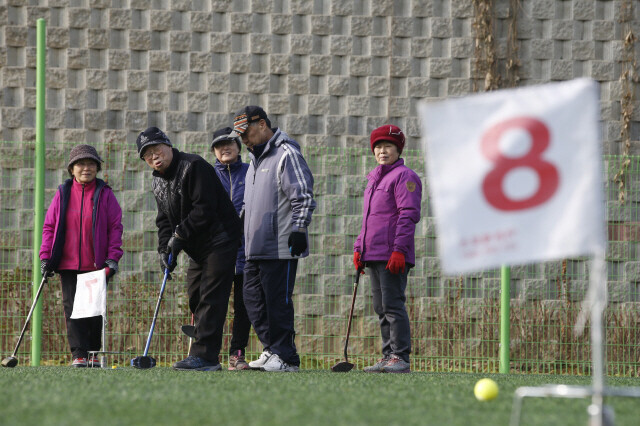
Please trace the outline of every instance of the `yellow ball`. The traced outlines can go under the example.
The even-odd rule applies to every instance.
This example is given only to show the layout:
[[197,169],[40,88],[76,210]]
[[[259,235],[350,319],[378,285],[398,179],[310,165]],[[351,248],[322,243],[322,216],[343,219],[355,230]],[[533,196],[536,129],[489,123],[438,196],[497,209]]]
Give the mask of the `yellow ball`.
[[112,369],[117,369],[118,367],[116,365],[112,365]]
[[495,399],[498,395],[499,390],[498,386],[496,382],[488,378],[484,378],[479,380],[476,384],[474,388],[474,393],[476,398],[480,401],[489,401]]

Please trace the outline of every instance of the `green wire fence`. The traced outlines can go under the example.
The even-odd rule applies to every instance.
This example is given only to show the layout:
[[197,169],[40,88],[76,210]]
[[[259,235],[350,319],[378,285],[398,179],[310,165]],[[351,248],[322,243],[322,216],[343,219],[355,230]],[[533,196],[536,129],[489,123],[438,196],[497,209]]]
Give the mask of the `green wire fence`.
[[[305,368],[326,368],[341,359],[353,284],[352,246],[361,226],[362,197],[368,172],[377,165],[369,149],[305,146],[302,151],[314,175],[317,206],[309,231],[311,255],[299,263],[294,299],[296,315],[296,343]],[[431,211],[422,151],[405,149],[402,158],[423,180],[422,218],[416,229],[416,264],[409,276],[407,303],[412,329],[412,368],[417,371],[453,371],[498,372],[499,365],[500,319],[500,270],[483,271],[463,276],[442,276],[436,249],[436,230]],[[100,176],[113,188],[123,210],[124,252],[117,277],[108,288],[107,350],[127,352],[109,357],[112,363],[122,364],[143,351],[162,277],[156,252],[155,201],[151,191],[151,172],[139,158],[133,143],[126,145],[100,141],[94,144],[105,161]],[[575,336],[573,328],[589,282],[589,258],[572,258],[511,268],[510,300],[510,372],[590,374],[591,358],[588,325],[582,336]],[[638,258],[640,239],[640,157],[608,156],[604,159],[609,242],[607,252],[609,303],[605,320],[608,375],[640,376],[640,262]],[[0,351],[11,354],[33,298],[31,273],[34,208],[34,142],[0,142]],[[173,280],[168,283],[150,352],[164,366],[186,356],[189,339],[180,333],[180,325],[190,323],[185,284],[187,258],[182,254]],[[373,310],[368,275],[362,278],[356,303],[349,348],[350,359],[360,368],[380,357],[379,321]],[[43,293],[42,364],[57,365],[70,363],[58,277],[52,278]],[[45,210],[59,185],[68,177],[66,166],[72,142],[47,142],[45,166]],[[234,309],[230,303],[221,361],[226,362]],[[177,147],[215,161],[207,145]],[[25,339],[18,354],[23,366],[29,364],[31,339]],[[250,360],[263,350],[253,333],[247,351]]]

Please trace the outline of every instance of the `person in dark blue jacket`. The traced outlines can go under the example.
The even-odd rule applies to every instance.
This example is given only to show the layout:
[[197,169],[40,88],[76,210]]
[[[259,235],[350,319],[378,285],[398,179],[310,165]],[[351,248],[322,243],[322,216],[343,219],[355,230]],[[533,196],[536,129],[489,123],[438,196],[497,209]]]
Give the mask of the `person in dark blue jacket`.
[[[243,163],[240,155],[241,143],[239,138],[231,135],[233,128],[225,127],[214,132],[211,148],[216,157],[215,170],[224,188],[229,195],[236,210],[239,215],[243,206],[245,178],[249,164]],[[244,250],[244,237],[236,257],[233,295],[234,318],[229,353],[229,370],[248,370],[249,366],[245,359],[245,349],[248,343],[251,325],[243,299],[243,273],[246,260]]]

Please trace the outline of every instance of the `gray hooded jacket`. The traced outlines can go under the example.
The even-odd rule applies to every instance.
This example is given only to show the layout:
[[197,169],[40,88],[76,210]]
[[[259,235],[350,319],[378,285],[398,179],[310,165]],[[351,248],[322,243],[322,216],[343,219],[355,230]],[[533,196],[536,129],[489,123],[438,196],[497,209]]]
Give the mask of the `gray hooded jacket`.
[[[307,232],[316,203],[313,198],[313,176],[301,153],[299,144],[277,128],[258,159],[250,152],[251,160],[245,180],[244,206],[245,212],[244,224],[245,238],[245,251],[247,260],[282,259],[292,259],[288,245],[288,239],[291,231]],[[297,258],[309,256],[308,249]]]

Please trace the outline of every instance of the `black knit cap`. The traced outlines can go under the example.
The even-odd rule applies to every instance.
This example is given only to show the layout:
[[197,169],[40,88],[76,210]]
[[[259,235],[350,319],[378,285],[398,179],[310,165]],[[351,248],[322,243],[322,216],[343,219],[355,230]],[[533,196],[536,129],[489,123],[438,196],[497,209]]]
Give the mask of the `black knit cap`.
[[84,144],[75,146],[70,153],[70,158],[68,163],[67,168],[69,168],[76,162],[83,159],[90,159],[96,161],[99,167],[103,161],[98,154],[95,148],[92,146]]
[[239,150],[241,150],[241,143],[238,136],[234,133],[232,127],[225,127],[219,129],[214,132],[213,137],[211,144],[211,150],[220,143],[230,141],[234,141],[238,146]]
[[169,139],[166,134],[156,127],[149,127],[138,135],[136,142],[138,153],[141,159],[143,158],[142,154],[144,150],[147,146],[161,144],[165,144],[171,147],[173,147]]

